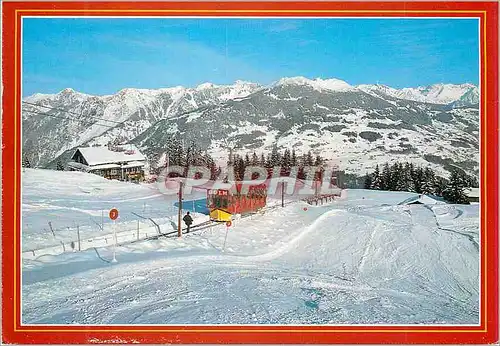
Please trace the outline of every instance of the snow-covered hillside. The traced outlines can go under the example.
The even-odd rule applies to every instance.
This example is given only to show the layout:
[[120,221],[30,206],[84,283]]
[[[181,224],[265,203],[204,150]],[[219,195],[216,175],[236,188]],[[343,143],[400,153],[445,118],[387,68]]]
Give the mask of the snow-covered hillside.
[[[135,233],[138,219],[143,234],[147,232],[151,235],[157,232],[150,221],[142,219],[131,213],[139,214],[145,217],[153,217],[164,223],[164,229],[171,229],[168,218],[176,214],[177,209],[172,206],[177,197],[164,195],[153,185],[138,185],[116,181],[110,181],[94,174],[78,172],[67,172],[33,169],[25,169],[22,175],[23,196],[22,207],[23,216],[22,223],[22,251],[31,254],[34,249],[37,257],[39,253],[38,249],[43,249],[49,247],[56,247],[57,253],[62,252],[62,241],[66,248],[70,249],[69,243],[77,240],[77,226],[82,240],[85,244],[97,236],[113,233],[113,227],[108,215],[109,210],[115,207],[119,209],[120,214],[119,219],[121,230],[129,230]],[[93,241],[89,246],[96,245]]]
[[112,96],[93,96],[66,89],[55,95],[36,94],[25,99],[23,106],[23,155],[28,158],[33,167],[56,166],[56,160],[67,161],[75,147],[81,145],[102,145],[112,141],[136,143],[153,160],[160,157],[168,139],[174,136],[192,139],[209,148],[209,153],[225,161],[230,146],[237,154],[271,149],[274,142],[283,147],[292,147],[300,154],[312,151],[330,159],[341,168],[354,173],[365,172],[386,161],[409,160],[422,165],[430,165],[443,175],[455,164],[472,173],[478,173],[479,151],[479,89],[471,84],[438,84],[427,87],[396,89],[379,85],[353,86],[339,79],[310,79],[303,77],[283,78],[268,86],[239,81],[232,85],[223,86],[206,83],[194,88],[175,87],[155,90],[135,89],[124,89]]
[[[477,324],[479,305],[479,205],[399,205],[415,193],[345,190],[338,200],[321,206],[311,206],[299,201],[246,218],[236,218],[228,233],[225,247],[225,225],[219,225],[176,238],[141,242],[119,246],[116,263],[107,263],[98,258],[94,250],[42,256],[34,259],[23,255],[22,288],[22,319],[23,323],[162,324],[352,324],[366,323],[431,324]],[[157,217],[172,215],[174,198],[158,196],[151,186],[111,182],[85,173],[27,170],[23,175],[23,242],[46,243],[46,237],[36,237],[50,216],[62,224],[100,213],[111,205],[121,211],[118,227],[126,227],[132,211],[153,208]],[[104,260],[112,259],[112,245],[97,250]],[[24,228],[28,219],[31,227]]]

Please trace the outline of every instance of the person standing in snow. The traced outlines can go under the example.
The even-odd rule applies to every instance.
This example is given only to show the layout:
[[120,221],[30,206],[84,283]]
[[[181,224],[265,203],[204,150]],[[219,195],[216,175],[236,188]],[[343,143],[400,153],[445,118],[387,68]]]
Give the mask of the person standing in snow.
[[190,217],[190,212],[188,211],[186,215],[183,218],[183,220],[187,226],[187,233],[189,233],[191,224],[193,223],[193,220],[191,216]]

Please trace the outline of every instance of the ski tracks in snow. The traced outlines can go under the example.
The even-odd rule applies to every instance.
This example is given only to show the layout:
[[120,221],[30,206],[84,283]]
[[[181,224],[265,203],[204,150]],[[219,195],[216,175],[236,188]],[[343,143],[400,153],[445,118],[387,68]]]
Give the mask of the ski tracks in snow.
[[357,274],[359,275],[363,270],[370,251],[373,245],[373,240],[374,242],[375,235],[383,224],[378,223],[375,227],[371,233],[369,238],[364,248],[364,250],[359,262],[359,264],[357,270]]
[[[45,310],[41,319],[38,314],[42,302],[25,307],[27,319],[40,321],[61,320],[70,316],[84,322],[141,323],[155,321],[195,321],[200,322],[219,321],[229,309],[236,321],[270,323],[288,321],[295,310],[299,320],[313,321],[330,313],[333,321],[345,319],[336,313],[339,303],[347,314],[355,314],[358,305],[390,312],[400,306],[403,314],[408,309],[408,319],[412,321],[413,308],[427,301],[429,296],[435,297],[436,306],[431,303],[417,320],[423,322],[443,309],[447,310],[443,320],[454,321],[453,312],[464,310],[463,316],[469,317],[467,300],[454,294],[454,287],[441,294],[435,284],[417,289],[399,277],[401,272],[391,272],[393,276],[381,276],[378,266],[385,259],[389,264],[384,269],[393,268],[393,255],[403,260],[404,268],[411,268],[409,260],[414,259],[417,264],[424,251],[412,253],[411,249],[399,247],[386,248],[393,242],[408,239],[410,247],[423,245],[426,251],[425,256],[437,256],[432,270],[441,275],[454,268],[437,268],[441,264],[437,241],[428,233],[436,229],[435,217],[429,217],[432,211],[420,207],[412,208],[410,223],[391,215],[367,213],[362,209],[347,210],[331,204],[328,208],[318,209],[307,217],[306,223],[285,233],[284,237],[275,242],[261,254],[223,254],[212,242],[202,251],[175,254],[172,258],[159,256],[148,259],[148,266],[136,262],[136,258],[122,261],[127,267],[109,268],[110,273],[120,278],[120,284],[113,280],[106,282],[95,281],[97,289],[70,295],[71,302],[62,302],[66,311],[62,314],[58,313],[61,301],[56,299],[51,302],[52,310]],[[319,289],[326,295],[313,312],[304,307],[303,289]],[[347,260],[353,280],[347,280],[331,274],[347,257],[335,257],[340,251],[353,256],[352,264]],[[79,294],[98,300],[82,309],[77,306],[85,303],[76,299]],[[106,303],[110,296],[122,304],[113,310]],[[380,285],[373,278],[382,280],[401,279],[399,284],[394,285],[389,281],[380,281]],[[122,274],[124,270],[135,273],[130,280]],[[317,267],[316,258],[324,259],[324,267]],[[48,286],[41,283],[33,283],[44,288],[49,296]],[[32,290],[28,296],[41,293],[39,288]],[[144,275],[145,280],[135,281],[136,275]],[[77,283],[66,283],[68,287],[78,288]],[[329,253],[325,250],[335,246],[338,250]],[[422,280],[431,274],[423,271]],[[376,299],[389,302],[380,305]],[[197,293],[184,291],[186,287]],[[385,252],[378,248],[386,245]],[[311,262],[306,254],[315,258]],[[102,268],[96,268],[96,273],[101,272]],[[85,278],[84,274],[76,277]]]
[[[318,230],[317,226],[325,220],[332,216],[336,214],[343,213],[347,211],[339,209],[335,209],[326,212],[316,219],[313,223],[306,227],[300,232],[291,239],[281,246],[263,254],[257,255],[244,256],[244,258],[255,261],[269,261],[280,257],[285,254],[291,250],[304,238],[308,235]],[[240,258],[243,256],[235,256]]]

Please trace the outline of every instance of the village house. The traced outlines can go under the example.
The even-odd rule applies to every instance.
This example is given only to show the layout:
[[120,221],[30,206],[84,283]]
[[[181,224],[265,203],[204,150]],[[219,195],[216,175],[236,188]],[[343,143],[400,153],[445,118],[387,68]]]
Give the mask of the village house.
[[475,203],[479,202],[480,198],[480,189],[478,188],[466,188],[464,191],[465,195],[466,195],[469,202],[475,202]]
[[146,158],[134,145],[128,144],[127,145],[84,147],[77,148],[67,165],[69,170],[90,172],[104,177],[108,179],[114,179],[124,181],[142,181],[144,178],[144,167],[146,162]]

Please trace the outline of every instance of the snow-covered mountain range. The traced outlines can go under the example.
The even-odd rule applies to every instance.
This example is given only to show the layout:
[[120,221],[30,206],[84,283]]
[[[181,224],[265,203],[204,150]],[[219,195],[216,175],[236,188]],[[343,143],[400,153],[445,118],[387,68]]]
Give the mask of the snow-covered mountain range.
[[34,166],[52,166],[57,160],[66,160],[76,146],[106,144],[111,141],[136,143],[154,161],[163,150],[169,137],[176,136],[196,141],[213,155],[224,161],[230,147],[241,153],[268,150],[276,143],[281,147],[295,148],[298,153],[313,151],[331,159],[331,163],[355,173],[363,174],[376,164],[398,160],[410,160],[419,164],[430,165],[443,173],[455,164],[472,172],[478,172],[479,150],[479,88],[471,84],[438,84],[426,87],[396,89],[380,85],[365,85],[353,86],[339,79],[309,79],[304,77],[283,78],[268,86],[239,81],[231,85],[202,84],[194,88],[177,87],[151,90],[145,89],[124,89],[114,95],[94,96],[67,89],[52,95],[36,94],[23,99],[23,153]]
[[425,87],[409,88],[396,89],[383,85],[359,85],[357,88],[369,93],[377,95],[383,95],[403,99],[427,103],[440,104],[449,104],[460,100],[467,101],[469,105],[479,103],[479,90],[475,85],[466,83],[457,85],[453,84],[437,84]]

